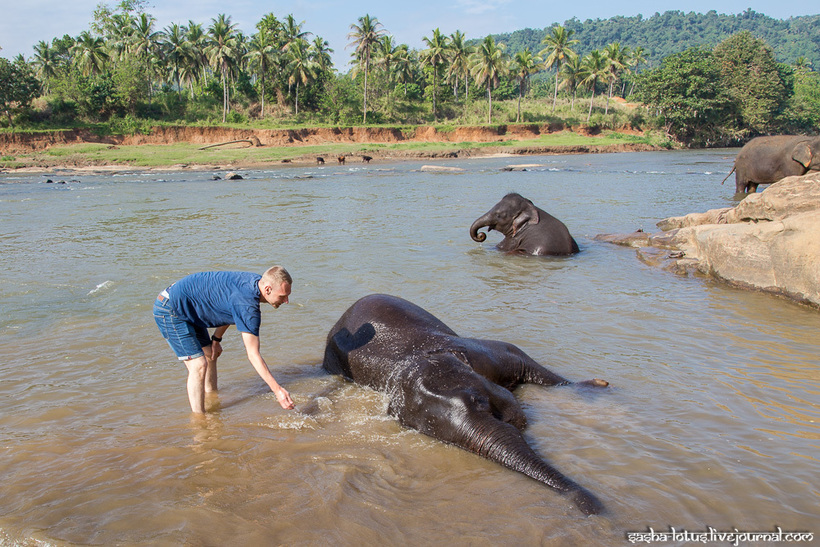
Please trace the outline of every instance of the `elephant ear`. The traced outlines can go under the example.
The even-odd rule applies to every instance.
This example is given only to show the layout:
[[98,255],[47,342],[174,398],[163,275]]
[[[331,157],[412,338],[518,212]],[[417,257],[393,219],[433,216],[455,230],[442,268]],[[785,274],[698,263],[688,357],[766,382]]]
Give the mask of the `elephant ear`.
[[460,362],[472,368],[467,356],[467,351],[465,347],[458,345],[454,346],[431,350],[426,353],[431,360],[435,360],[436,356],[446,355],[455,357]]
[[807,142],[802,142],[795,146],[794,151],[793,149],[792,159],[804,166],[804,168],[809,169],[812,161],[812,153],[810,148]]
[[517,215],[513,221],[513,234],[517,233],[517,231],[527,224],[538,224],[540,220],[540,216],[537,208],[528,199],[526,204],[520,213]]

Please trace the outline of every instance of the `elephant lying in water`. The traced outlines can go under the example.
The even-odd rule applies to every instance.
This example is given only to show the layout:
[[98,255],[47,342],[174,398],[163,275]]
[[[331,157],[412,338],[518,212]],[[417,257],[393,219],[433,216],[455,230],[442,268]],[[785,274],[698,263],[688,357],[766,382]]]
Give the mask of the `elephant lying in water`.
[[569,255],[579,252],[579,247],[567,228],[561,221],[536,206],[529,200],[516,193],[510,193],[486,213],[474,221],[470,228],[470,234],[473,241],[482,242],[486,239],[486,234],[478,231],[483,227],[503,233],[506,237],[496,246],[499,250],[510,253],[534,255]]
[[[534,452],[520,433],[526,424],[525,414],[510,390],[523,383],[532,383],[547,386],[565,385],[571,382],[541,366],[516,346],[499,341],[462,338],[427,311],[403,299],[388,295],[374,294],[360,299],[349,308],[329,332],[323,365],[326,370],[386,394],[389,399],[388,412],[402,424],[437,439],[457,446],[525,474],[570,497],[581,511],[588,515],[601,513],[603,506],[596,496],[562,474]],[[606,387],[608,382],[596,379],[581,383],[593,387]]]

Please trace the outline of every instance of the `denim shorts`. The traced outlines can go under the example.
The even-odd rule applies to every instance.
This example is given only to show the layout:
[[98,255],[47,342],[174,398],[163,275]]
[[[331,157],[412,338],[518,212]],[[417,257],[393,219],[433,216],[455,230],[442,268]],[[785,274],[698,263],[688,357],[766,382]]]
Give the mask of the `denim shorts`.
[[170,307],[169,300],[165,291],[162,292],[154,303],[153,314],[159,330],[170,346],[179,360],[190,360],[204,355],[202,348],[212,344],[207,329],[190,324],[174,314]]

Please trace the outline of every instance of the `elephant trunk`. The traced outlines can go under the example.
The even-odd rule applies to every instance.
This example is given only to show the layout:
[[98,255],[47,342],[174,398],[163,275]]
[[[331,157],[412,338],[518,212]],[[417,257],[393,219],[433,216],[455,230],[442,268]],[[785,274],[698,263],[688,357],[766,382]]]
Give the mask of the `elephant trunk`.
[[486,234],[478,231],[481,227],[489,226],[492,230],[493,224],[490,217],[490,213],[487,213],[474,221],[470,228],[470,235],[473,240],[477,242],[483,242],[486,238]]
[[469,446],[463,447],[485,458],[522,473],[554,489],[571,499],[581,512],[587,515],[598,514],[604,510],[603,504],[596,496],[561,473],[533,451],[517,428],[507,423],[499,425],[494,424],[489,432],[474,431],[470,438]]

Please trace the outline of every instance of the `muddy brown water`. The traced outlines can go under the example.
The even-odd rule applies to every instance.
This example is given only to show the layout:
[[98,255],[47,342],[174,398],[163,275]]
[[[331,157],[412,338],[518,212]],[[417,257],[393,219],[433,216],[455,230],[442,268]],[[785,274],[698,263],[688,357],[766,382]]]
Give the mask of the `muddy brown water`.
[[[731,187],[718,184],[730,167],[735,150],[451,160],[463,172],[423,173],[419,162],[241,171],[245,181],[214,181],[210,172],[89,174],[49,173],[54,185],[37,175],[0,174],[0,388],[3,405],[0,415],[0,544],[240,545],[289,544],[622,545],[636,531],[819,531],[820,345],[818,312],[772,296],[733,289],[705,278],[678,276],[640,263],[634,251],[593,241],[597,233],[652,229],[660,218],[731,204]],[[600,497],[608,512],[586,519],[569,501],[529,478],[399,426],[386,412],[382,396],[323,373],[321,362],[326,332],[356,298],[375,291],[395,294],[422,305],[462,335],[514,342],[542,364],[571,379],[605,378],[613,385],[604,393],[526,386],[516,392],[528,416],[527,440],[542,456]],[[284,412],[249,365],[235,330],[228,331],[220,364],[220,392],[206,421],[191,420],[185,393],[185,374],[154,326],[150,308],[158,291],[186,273],[211,269],[261,270],[280,262],[295,278],[290,305],[263,311],[262,350],[298,407]],[[469,240],[469,224],[509,191],[518,191],[566,223],[583,250],[577,257],[550,259],[502,256],[493,247],[501,238],[493,232],[482,245]],[[515,163],[538,165],[520,173],[501,170]]]

